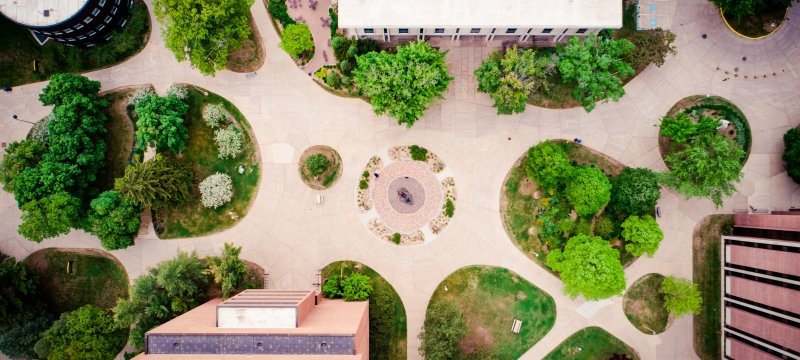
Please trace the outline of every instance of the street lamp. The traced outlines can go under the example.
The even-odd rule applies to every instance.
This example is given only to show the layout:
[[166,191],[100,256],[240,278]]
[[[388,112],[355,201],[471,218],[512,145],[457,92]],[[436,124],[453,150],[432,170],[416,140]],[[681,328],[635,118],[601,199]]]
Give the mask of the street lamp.
[[19,119],[17,115],[15,114],[13,115],[12,116],[12,120],[23,122],[31,124],[35,124],[36,123],[24,120]]

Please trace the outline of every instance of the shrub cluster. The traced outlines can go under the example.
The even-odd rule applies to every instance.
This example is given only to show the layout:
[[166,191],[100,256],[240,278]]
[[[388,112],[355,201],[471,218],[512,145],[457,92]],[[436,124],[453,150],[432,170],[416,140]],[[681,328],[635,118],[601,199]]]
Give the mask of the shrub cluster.
[[233,183],[231,178],[229,175],[217,172],[217,173],[210,175],[199,184],[199,188],[201,195],[201,201],[204,206],[208,208],[217,208],[232,200],[233,194]]
[[243,139],[241,131],[237,128],[233,126],[228,126],[227,128],[219,129],[214,132],[214,140],[218,150],[218,156],[220,159],[235,158],[239,156],[243,151]]
[[157,94],[151,87],[148,86],[144,87],[140,87],[138,88],[128,96],[128,107],[135,106],[142,100],[149,97],[157,96]]
[[322,154],[317,153],[310,156],[306,159],[305,166],[306,170],[315,178],[323,174],[331,165],[330,161]]
[[345,278],[335,275],[328,278],[323,286],[323,293],[326,298],[342,298],[346,301],[363,301],[369,299],[371,293],[373,289],[371,284],[371,280],[369,276],[357,273],[354,273]]
[[179,84],[172,84],[164,96],[174,96],[183,101],[187,100],[189,95],[188,89],[185,85]]
[[427,155],[428,151],[426,148],[418,146],[419,145],[411,145],[410,148],[411,159],[418,161],[423,161],[423,162],[427,160]]
[[204,107],[203,113],[203,118],[206,125],[213,129],[215,129],[227,123],[229,118],[228,112],[224,108],[221,104],[209,104]]
[[267,7],[270,14],[281,23],[284,28],[291,24],[295,24],[297,22],[289,16],[287,7],[286,0],[268,0]]
[[793,128],[786,132],[783,137],[784,141],[784,151],[782,159],[785,163],[785,168],[787,171],[789,177],[793,179],[796,183],[800,184],[800,128]]

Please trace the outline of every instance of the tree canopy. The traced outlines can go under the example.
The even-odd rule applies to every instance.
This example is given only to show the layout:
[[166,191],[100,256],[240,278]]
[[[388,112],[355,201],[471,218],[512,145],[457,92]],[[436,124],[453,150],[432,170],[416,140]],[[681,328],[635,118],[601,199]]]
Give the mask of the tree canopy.
[[636,72],[624,59],[634,50],[634,45],[626,39],[611,39],[590,34],[582,42],[580,37],[574,37],[570,38],[567,45],[558,48],[559,61],[558,68],[564,82],[574,82],[578,85],[573,92],[573,96],[588,113],[594,109],[596,102],[608,99],[618,101],[625,93],[621,80],[631,76]]
[[235,290],[242,286],[247,274],[247,268],[244,262],[238,258],[242,248],[236,247],[231,243],[225,243],[222,256],[220,257],[212,257],[208,258],[209,267],[205,272],[212,276],[215,283],[221,287],[222,296],[227,297],[231,296]]
[[39,281],[37,275],[21,262],[17,262],[13,257],[9,257],[4,254],[0,253],[0,330],[3,330],[14,324],[23,315],[34,308],[33,304],[37,303],[37,288]]
[[628,214],[644,214],[652,211],[655,207],[660,197],[660,187],[657,175],[652,171],[646,168],[625,168],[614,181],[612,189],[611,200],[612,207],[619,213]]
[[146,208],[157,209],[177,205],[187,201],[191,193],[190,188],[193,184],[193,172],[183,161],[169,160],[158,154],[154,159],[141,163],[136,163],[127,167],[123,176],[115,180],[115,190],[125,199]]
[[118,328],[107,310],[91,305],[86,305],[76,310],[62,314],[43,335],[34,348],[39,358],[51,360],[90,359],[110,359],[115,357],[124,346],[126,342],[124,329]]
[[205,263],[194,254],[179,252],[175,258],[159,263],[154,267],[148,269],[147,274],[136,277],[131,287],[129,299],[120,299],[113,309],[115,321],[122,327],[132,326],[130,334],[130,342],[135,348],[142,350],[144,343],[144,333],[153,328],[199,305],[206,300],[206,291],[209,279],[204,271],[206,267]]
[[582,295],[588,300],[595,300],[607,298],[621,293],[626,285],[623,269],[619,259],[619,251],[611,247],[608,242],[599,237],[592,237],[585,235],[578,235],[569,239],[563,251],[559,249],[553,250],[547,257],[547,265],[554,271],[559,273],[564,284],[566,294],[573,298],[578,295]]
[[667,56],[676,54],[676,50],[673,44],[675,40],[675,34],[667,30],[657,29],[635,31],[631,35],[626,37],[634,45],[634,49],[624,59],[635,69],[643,69],[651,63],[659,67],[664,64]]
[[82,75],[69,73],[60,73],[52,76],[49,83],[42,90],[39,96],[40,102],[44,105],[53,105],[58,106],[70,101],[76,97],[84,97],[95,98],[101,87],[100,82],[91,80]]
[[159,153],[168,150],[175,154],[180,153],[185,146],[189,136],[183,118],[190,107],[176,96],[172,95],[163,97],[157,96],[148,96],[136,103],[135,107],[138,119],[135,135],[138,148],[143,149],[149,146],[154,146]]
[[5,190],[9,192],[14,192],[14,179],[22,173],[25,169],[37,166],[42,159],[47,149],[43,143],[33,140],[14,141],[6,148],[2,163],[0,163],[0,182]]
[[595,214],[607,205],[610,200],[611,194],[611,184],[607,176],[599,169],[595,167],[583,166],[575,169],[572,174],[572,178],[567,185],[565,191],[566,196],[576,212],[581,216],[587,217]]
[[432,303],[427,310],[422,330],[418,336],[421,341],[419,353],[427,359],[455,359],[459,358],[461,354],[459,346],[459,342],[468,332],[467,322],[460,308],[454,303],[444,301]]
[[307,24],[301,23],[296,23],[287,25],[282,33],[280,47],[294,58],[299,58],[304,53],[309,52],[314,49],[314,43],[311,32]]
[[153,10],[158,21],[163,25],[162,34],[166,46],[175,56],[178,61],[189,60],[192,66],[205,75],[212,75],[217,71],[226,67],[230,53],[240,48],[243,42],[251,33],[249,22],[250,8],[255,0],[153,0]]
[[548,79],[556,70],[554,57],[538,56],[535,49],[520,49],[513,47],[506,50],[502,56],[498,53],[493,53],[476,69],[474,73],[478,81],[478,91],[488,93],[493,100],[498,113],[507,115],[524,112],[529,97],[541,88],[548,89]]
[[452,79],[447,73],[448,69],[445,63],[445,53],[435,49],[423,41],[419,41],[398,46],[396,54],[385,52],[371,52],[358,57],[354,77],[355,83],[360,93],[369,98],[374,111],[378,116],[386,113],[397,119],[399,124],[405,124],[409,128],[422,116],[429,105],[437,98],[443,98],[443,95]]
[[784,148],[783,159],[785,163],[785,168],[789,177],[793,179],[796,183],[800,184],[800,128],[794,128],[787,131],[783,136],[784,142]]
[[664,237],[663,233],[654,218],[650,215],[645,215],[641,217],[634,215],[630,215],[621,225],[622,230],[621,234],[625,242],[625,249],[634,256],[640,256],[646,253],[650,258],[654,255]]
[[113,250],[126,248],[134,243],[133,238],[137,235],[140,224],[141,207],[125,199],[116,191],[111,190],[103,193],[91,202],[91,209],[88,216],[87,230],[99,238],[104,248],[108,250]]
[[566,179],[570,178],[572,174],[573,168],[570,162],[565,149],[561,144],[551,141],[546,141],[540,143],[533,147],[529,148],[526,163],[526,173],[528,177],[536,181],[538,187],[547,190],[555,189],[560,185],[566,182]]
[[70,229],[79,227],[81,216],[80,200],[65,192],[60,192],[48,196],[38,200],[33,200],[22,206],[22,221],[18,229],[19,233],[29,240],[39,242],[45,239],[68,233]]
[[42,338],[42,334],[52,326],[54,320],[53,315],[46,311],[42,310],[27,317],[21,318],[14,323],[11,327],[4,331],[0,332],[0,352],[13,359],[36,359],[37,355],[34,349],[36,343]]
[[669,276],[664,279],[662,284],[661,291],[664,297],[666,310],[672,313],[678,318],[688,313],[699,314],[702,306],[702,298],[699,290],[698,285],[689,280]]
[[316,178],[324,173],[331,165],[330,161],[323,154],[314,154],[307,158],[306,161],[305,166],[309,173]]
[[738,23],[745,19],[755,16],[757,12],[765,10],[769,6],[779,6],[785,8],[791,6],[793,0],[710,0],[716,5],[725,12],[725,14],[733,17],[732,20]]

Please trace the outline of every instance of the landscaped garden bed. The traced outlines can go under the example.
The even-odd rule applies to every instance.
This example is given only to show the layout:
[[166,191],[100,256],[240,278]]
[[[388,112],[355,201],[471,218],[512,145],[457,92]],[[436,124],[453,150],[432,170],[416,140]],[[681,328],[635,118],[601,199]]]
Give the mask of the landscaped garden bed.
[[[189,86],[187,102],[189,109],[184,122],[188,130],[188,141],[179,158],[191,167],[194,175],[194,183],[191,187],[191,195],[186,203],[181,206],[160,209],[154,212],[154,226],[160,238],[166,239],[199,236],[223,230],[232,226],[246,214],[258,188],[260,173],[260,161],[255,140],[249,123],[233,104],[219,96],[197,87]],[[237,156],[221,158],[215,142],[215,130],[204,122],[203,110],[210,104],[220,105],[224,110],[228,125],[240,133],[242,141],[241,153]],[[201,181],[216,173],[228,175],[232,181],[233,196],[229,202],[215,208],[204,206],[198,186]]]
[[[565,340],[555,349],[546,356],[543,360],[596,360],[619,359],[631,359],[635,360],[639,359],[638,354],[629,346],[600,327],[589,327],[578,331]],[[621,355],[626,357],[613,357],[616,355]]]
[[720,14],[728,27],[737,34],[747,38],[756,39],[765,37],[773,33],[782,26],[783,21],[788,20],[788,9],[793,0],[770,0],[748,1],[724,0],[713,0],[720,8]]
[[695,227],[693,235],[693,281],[697,284],[703,300],[702,311],[694,316],[693,327],[694,332],[693,339],[694,350],[700,359],[706,360],[719,359],[721,355],[721,329],[720,324],[721,282],[720,276],[721,261],[720,246],[721,236],[732,232],[733,226],[733,215],[709,215],[701,220]]
[[243,40],[240,48],[231,52],[229,56],[227,68],[234,72],[244,73],[253,72],[259,69],[264,64],[265,58],[265,53],[258,30],[252,15],[249,15],[250,34]]
[[663,275],[653,273],[645,275],[639,279],[626,291],[623,301],[623,308],[627,318],[636,328],[646,334],[650,334],[654,335],[664,332],[670,324],[670,313],[665,307],[664,299],[660,293],[662,284],[665,278]]
[[40,279],[39,291],[52,310],[56,313],[71,311],[88,304],[108,309],[112,308],[116,303],[118,298],[128,298],[128,278],[124,268],[117,259],[104,251],[91,249],[70,249],[48,248],[34,252],[23,261]]
[[362,264],[351,261],[338,261],[328,265],[322,269],[323,282],[336,276],[340,279],[347,278],[355,274],[363,275],[368,277],[372,290],[369,296],[369,342],[371,358],[377,359],[398,360],[407,358],[407,324],[406,313],[401,299],[390,283],[372,269]]
[[324,190],[334,185],[339,179],[343,171],[342,166],[343,166],[341,158],[337,151],[329,146],[321,145],[316,145],[305,150],[301,155],[298,164],[298,169],[300,176],[304,183],[313,189],[318,190]]
[[[471,266],[459,270],[451,274],[439,284],[428,305],[422,346],[428,358],[452,358],[447,355],[455,355],[478,358],[515,359],[521,356],[549,332],[555,323],[556,309],[554,300],[546,293],[517,274],[503,268],[483,266]],[[432,313],[442,306],[457,309],[455,327],[443,327],[440,322],[433,320],[442,313]],[[453,347],[441,343],[438,337],[442,332],[462,334],[460,340],[450,337],[445,337],[457,342]],[[515,320],[522,321],[518,333],[510,331]],[[441,353],[443,345],[449,348],[447,354]]]
[[108,101],[109,105],[104,111],[108,119],[105,125],[106,131],[104,138],[107,145],[106,156],[103,166],[98,173],[97,185],[103,191],[113,188],[115,179],[123,176],[125,169],[132,159],[134,146],[134,126],[135,122],[127,108],[128,98],[137,88],[123,88],[109,91],[101,94],[103,99]]
[[[143,1],[137,0],[134,4],[131,17],[123,31],[119,32],[109,41],[90,49],[65,46],[55,41],[48,41],[43,47],[37,43],[27,28],[16,24],[4,17],[0,16],[0,47],[5,50],[0,53],[0,85],[16,86],[44,80],[57,73],[64,72],[80,73],[121,63],[139,52],[146,45],[150,32],[150,23],[148,9]],[[39,61],[39,72],[32,71],[34,59]]]

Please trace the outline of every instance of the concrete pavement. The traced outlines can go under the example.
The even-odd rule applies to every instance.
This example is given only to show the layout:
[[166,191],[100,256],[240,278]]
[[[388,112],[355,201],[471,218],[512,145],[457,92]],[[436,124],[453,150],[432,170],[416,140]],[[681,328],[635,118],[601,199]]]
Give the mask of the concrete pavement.
[[[677,101],[689,95],[708,94],[726,97],[742,110],[751,124],[753,146],[739,193],[717,210],[706,200],[687,200],[669,190],[662,190],[660,222],[666,237],[654,258],[640,258],[625,271],[629,284],[649,272],[691,277],[691,237],[695,223],[707,215],[749,206],[780,209],[800,205],[800,189],[787,177],[780,160],[783,133],[800,122],[800,6],[791,7],[789,21],[777,34],[760,41],[744,40],[729,32],[711,4],[703,0],[679,1],[672,23],[678,54],[660,68],[650,67],[625,86],[627,94],[617,103],[600,104],[590,115],[581,109],[557,110],[529,107],[524,114],[498,117],[487,95],[477,93],[472,71],[489,52],[489,48],[452,46],[447,58],[455,78],[443,100],[432,107],[411,130],[397,125],[393,119],[373,115],[370,105],[358,99],[336,97],[321,89],[278,46],[279,40],[260,1],[251,9],[266,49],[267,61],[255,78],[225,71],[206,78],[164,49],[158,22],[153,19],[152,39],[141,53],[121,65],[85,74],[102,82],[104,90],[129,85],[151,83],[161,92],[174,82],[192,83],[222,95],[234,103],[250,121],[259,144],[263,164],[260,188],[249,214],[233,228],[207,237],[160,241],[152,233],[138,239],[134,247],[112,252],[125,266],[131,279],[141,274],[150,266],[174,256],[176,250],[197,251],[199,255],[220,254],[224,242],[231,241],[244,247],[242,257],[255,262],[270,272],[270,285],[276,288],[310,288],[317,269],[337,260],[359,260],[382,274],[401,295],[408,317],[408,357],[417,358],[418,337],[429,298],[441,280],[460,267],[480,264],[507,267],[554,296],[558,311],[555,327],[523,357],[537,360],[578,329],[592,325],[601,326],[636,349],[643,359],[694,359],[690,318],[678,319],[667,332],[656,336],[642,334],[625,319],[620,296],[590,312],[582,299],[569,299],[561,292],[561,282],[522,254],[505,234],[498,209],[505,174],[528,147],[544,139],[583,137],[585,145],[606,153],[625,164],[666,170],[657,148],[657,121]],[[359,222],[353,190],[369,157],[390,145],[418,144],[441,156],[457,181],[459,198],[454,218],[439,238],[420,246],[399,247],[373,238]],[[326,144],[338,150],[345,166],[339,184],[326,191],[324,206],[313,205],[313,191],[303,184],[295,169],[302,149],[315,144]],[[16,232],[20,214],[11,194],[0,193],[0,250],[21,259],[35,250],[47,247],[100,247],[97,239],[80,231],[38,244],[22,239]],[[50,111],[39,104],[37,96],[45,82],[15,88],[12,93],[0,93],[0,118],[10,119],[12,113],[35,122]],[[31,125],[9,120],[0,122],[0,142],[23,139]],[[283,158],[292,153],[291,163]]]

